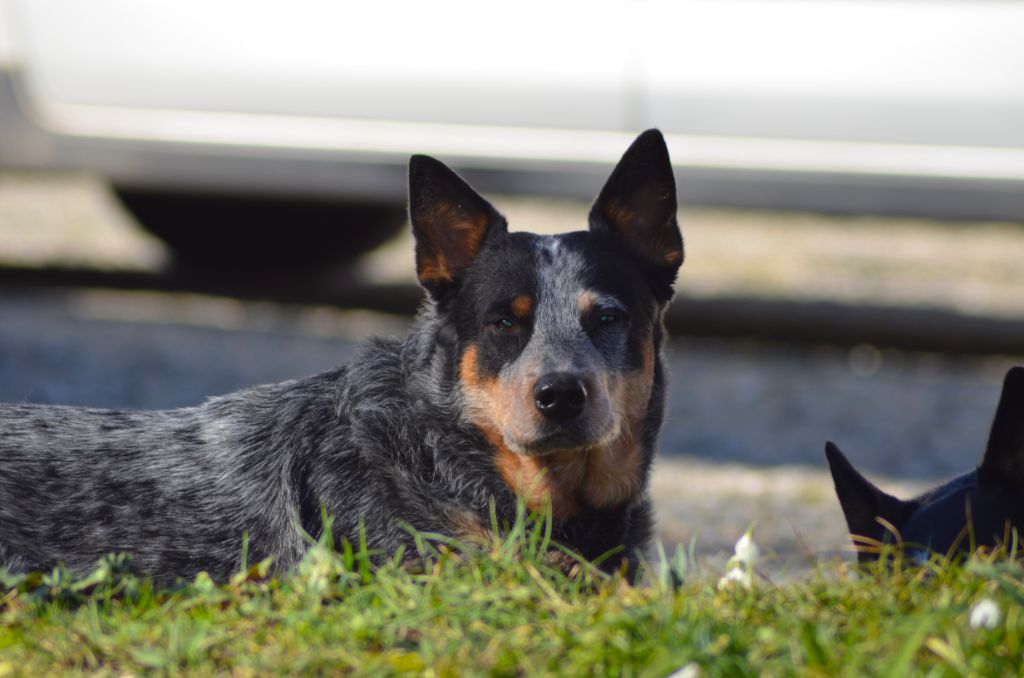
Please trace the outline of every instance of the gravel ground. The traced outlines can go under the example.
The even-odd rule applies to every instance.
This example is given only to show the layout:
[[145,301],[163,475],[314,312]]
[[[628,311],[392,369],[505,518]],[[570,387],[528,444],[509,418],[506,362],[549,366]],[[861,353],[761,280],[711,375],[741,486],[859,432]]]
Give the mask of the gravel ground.
[[[669,546],[697,537],[698,552],[709,556],[727,550],[749,524],[756,523],[756,539],[787,567],[843,552],[846,532],[823,461],[823,441],[834,439],[857,465],[892,492],[909,493],[975,464],[982,449],[1004,371],[1024,357],[951,358],[873,348],[791,348],[750,343],[679,340],[667,347],[672,376],[667,420],[653,484],[661,536]],[[288,307],[194,296],[81,290],[64,293],[2,293],[0,300],[0,401],[148,408],[181,407],[240,387],[311,374],[348,359],[366,335],[402,333],[408,320],[322,308]],[[911,220],[684,210],[681,215],[689,252],[680,288],[693,296],[738,295],[933,306],[995,316],[1024,317],[1024,269],[1018,263],[1024,248],[1024,230],[1013,224],[941,224]],[[74,265],[109,269],[156,270],[169,260],[162,246],[136,229],[98,183],[86,177],[0,174],[0,265]],[[587,206],[580,202],[496,198],[515,227],[545,232],[581,228]],[[358,269],[367,280],[385,282],[411,279],[411,242],[401,237],[364,260]]]

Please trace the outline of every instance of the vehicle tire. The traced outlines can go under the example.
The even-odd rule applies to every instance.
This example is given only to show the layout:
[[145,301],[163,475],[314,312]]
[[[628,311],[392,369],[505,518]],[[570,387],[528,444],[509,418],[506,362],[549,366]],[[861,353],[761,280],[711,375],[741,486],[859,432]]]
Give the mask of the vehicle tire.
[[284,270],[325,268],[350,261],[379,245],[397,233],[405,223],[405,207],[396,203],[360,202],[268,196],[191,193],[115,188],[115,192],[126,208],[144,228],[165,242],[172,251],[175,263],[183,268]]

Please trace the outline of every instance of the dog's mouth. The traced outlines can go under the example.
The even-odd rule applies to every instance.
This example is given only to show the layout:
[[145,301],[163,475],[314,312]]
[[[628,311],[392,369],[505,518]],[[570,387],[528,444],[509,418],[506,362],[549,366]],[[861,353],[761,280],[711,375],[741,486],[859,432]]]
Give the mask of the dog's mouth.
[[597,431],[580,423],[561,424],[549,431],[542,431],[527,440],[506,435],[505,442],[510,450],[523,456],[538,457],[564,453],[583,452],[609,444],[616,436],[618,427],[609,426]]

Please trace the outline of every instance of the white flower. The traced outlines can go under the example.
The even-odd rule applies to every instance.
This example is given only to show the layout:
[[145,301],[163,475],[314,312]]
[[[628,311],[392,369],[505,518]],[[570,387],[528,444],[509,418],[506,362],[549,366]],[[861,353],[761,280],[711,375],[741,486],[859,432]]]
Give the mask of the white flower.
[[752,538],[751,530],[749,530],[743,535],[742,535],[736,543],[734,549],[734,558],[738,561],[748,566],[753,566],[756,561],[760,556],[759,548]]
[[734,565],[719,580],[718,585],[718,589],[724,589],[733,585],[733,583],[738,583],[745,588],[751,588],[752,584],[752,576],[749,570]]
[[671,674],[670,674],[665,678],[700,678],[701,673],[699,665],[694,662],[692,662],[685,665]]
[[752,526],[739,538],[734,547],[734,555],[726,562],[727,572],[718,582],[718,588],[723,589],[729,586],[734,582],[738,582],[748,589],[753,586],[753,573],[756,562],[760,556],[760,550],[752,539]]
[[994,629],[1000,622],[1001,616],[1001,612],[997,603],[990,598],[986,597],[978,601],[971,609],[969,619],[969,624],[972,629],[984,628],[987,629]]

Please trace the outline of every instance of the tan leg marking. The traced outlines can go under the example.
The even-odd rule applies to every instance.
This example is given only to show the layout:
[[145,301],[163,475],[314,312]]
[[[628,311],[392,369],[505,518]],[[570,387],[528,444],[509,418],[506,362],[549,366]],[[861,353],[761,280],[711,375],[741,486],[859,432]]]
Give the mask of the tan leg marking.
[[470,510],[460,509],[450,509],[448,513],[448,519],[455,537],[469,543],[481,546],[487,546],[493,541],[493,535],[489,527],[485,527],[479,516]]

